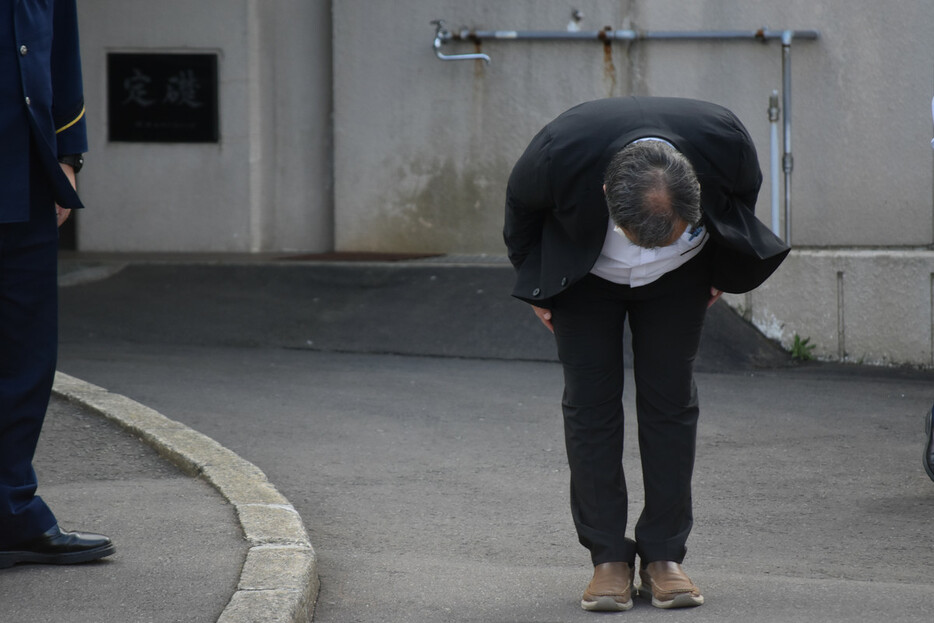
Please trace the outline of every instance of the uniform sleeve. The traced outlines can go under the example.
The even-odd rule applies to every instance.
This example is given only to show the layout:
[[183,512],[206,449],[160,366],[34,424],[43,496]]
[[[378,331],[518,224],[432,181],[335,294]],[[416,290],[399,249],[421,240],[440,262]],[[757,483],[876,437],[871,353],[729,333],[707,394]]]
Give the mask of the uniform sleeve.
[[515,268],[519,268],[532,250],[541,242],[543,225],[547,214],[553,210],[554,203],[549,183],[549,168],[551,161],[549,149],[552,138],[546,126],[532,141],[515,165],[509,178],[506,191],[505,220],[503,234],[509,258]]
[[52,105],[52,114],[55,127],[58,154],[74,154],[87,152],[87,136],[79,44],[76,0],[55,0],[53,19],[53,39],[51,55],[51,69],[53,96]]

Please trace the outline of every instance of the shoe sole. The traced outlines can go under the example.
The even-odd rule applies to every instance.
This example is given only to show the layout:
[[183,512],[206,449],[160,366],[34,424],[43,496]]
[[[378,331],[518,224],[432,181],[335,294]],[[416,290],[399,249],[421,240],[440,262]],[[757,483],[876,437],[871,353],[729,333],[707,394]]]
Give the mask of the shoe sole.
[[704,597],[701,595],[695,596],[688,593],[681,594],[670,600],[662,601],[655,597],[651,590],[641,588],[637,590],[639,596],[646,599],[650,599],[653,606],[662,609],[670,609],[692,607],[700,606],[704,604]]
[[610,596],[601,596],[594,600],[581,599],[581,608],[587,611],[627,611],[633,607],[633,601],[631,598],[626,602],[620,602]]
[[99,547],[82,551],[64,553],[60,554],[43,554],[26,551],[12,551],[0,555],[0,569],[9,568],[16,564],[26,563],[62,565],[77,564],[96,560],[115,554],[115,546],[111,542]]
[[929,463],[928,446],[932,430],[932,420],[934,420],[934,408],[929,412],[925,413],[924,420],[925,418],[925,434],[926,432],[925,446],[923,454],[923,464],[925,471],[931,480],[934,480],[934,470]]

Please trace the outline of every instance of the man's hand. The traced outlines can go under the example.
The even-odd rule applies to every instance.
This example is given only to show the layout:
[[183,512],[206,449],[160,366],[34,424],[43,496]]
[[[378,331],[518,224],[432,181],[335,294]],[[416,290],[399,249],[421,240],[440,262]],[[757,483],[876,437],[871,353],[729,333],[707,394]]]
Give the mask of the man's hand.
[[[57,204],[55,206],[57,224],[59,227],[66,221],[70,214],[71,210],[63,208]],[[76,176],[73,168],[70,164],[59,163],[63,171],[68,178],[73,188],[76,188]]]
[[723,291],[715,288],[711,286],[710,291],[711,297],[708,302],[707,306],[708,310],[722,295]]
[[551,310],[532,305],[533,310],[535,314],[546,328],[551,332],[554,333],[554,329],[551,321],[552,315]]

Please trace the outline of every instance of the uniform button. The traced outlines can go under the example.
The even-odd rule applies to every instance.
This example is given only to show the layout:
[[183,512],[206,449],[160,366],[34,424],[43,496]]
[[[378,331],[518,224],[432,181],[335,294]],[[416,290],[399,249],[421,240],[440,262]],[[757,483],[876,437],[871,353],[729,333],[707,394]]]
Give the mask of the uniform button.
[[26,45],[21,45],[19,49],[20,56],[24,56],[28,53],[28,49]]
[[26,97],[25,98],[25,104],[28,106],[32,105],[31,104],[31,100],[28,96]]
[[533,296],[535,297],[539,296],[541,292],[540,288],[535,288],[532,293]]
[[561,281],[561,285],[562,287],[566,286],[568,282],[568,278],[567,277],[563,277]]

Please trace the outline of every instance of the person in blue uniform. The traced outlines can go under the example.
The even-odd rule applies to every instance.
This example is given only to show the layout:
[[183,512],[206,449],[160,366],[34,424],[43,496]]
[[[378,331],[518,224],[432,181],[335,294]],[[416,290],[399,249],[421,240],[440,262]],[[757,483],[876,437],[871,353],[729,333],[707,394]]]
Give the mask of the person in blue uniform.
[[[932,481],[934,478],[934,406],[925,413],[924,420],[925,436],[923,458],[922,463],[926,473]],[[934,116],[934,98],[932,98],[932,116]],[[931,142],[934,149],[934,138]]]
[[930,478],[934,481],[934,406],[926,412],[924,417],[925,425],[925,438],[923,458],[923,464],[925,471]]
[[58,331],[57,268],[58,228],[74,209],[83,207],[75,189],[75,174],[80,169],[87,146],[75,0],[0,0],[0,145],[0,286],[0,569],[20,563],[72,564],[98,559],[115,553],[114,545],[106,536],[62,531],[52,511],[36,493],[37,483],[32,461],[50,397],[56,365]]

